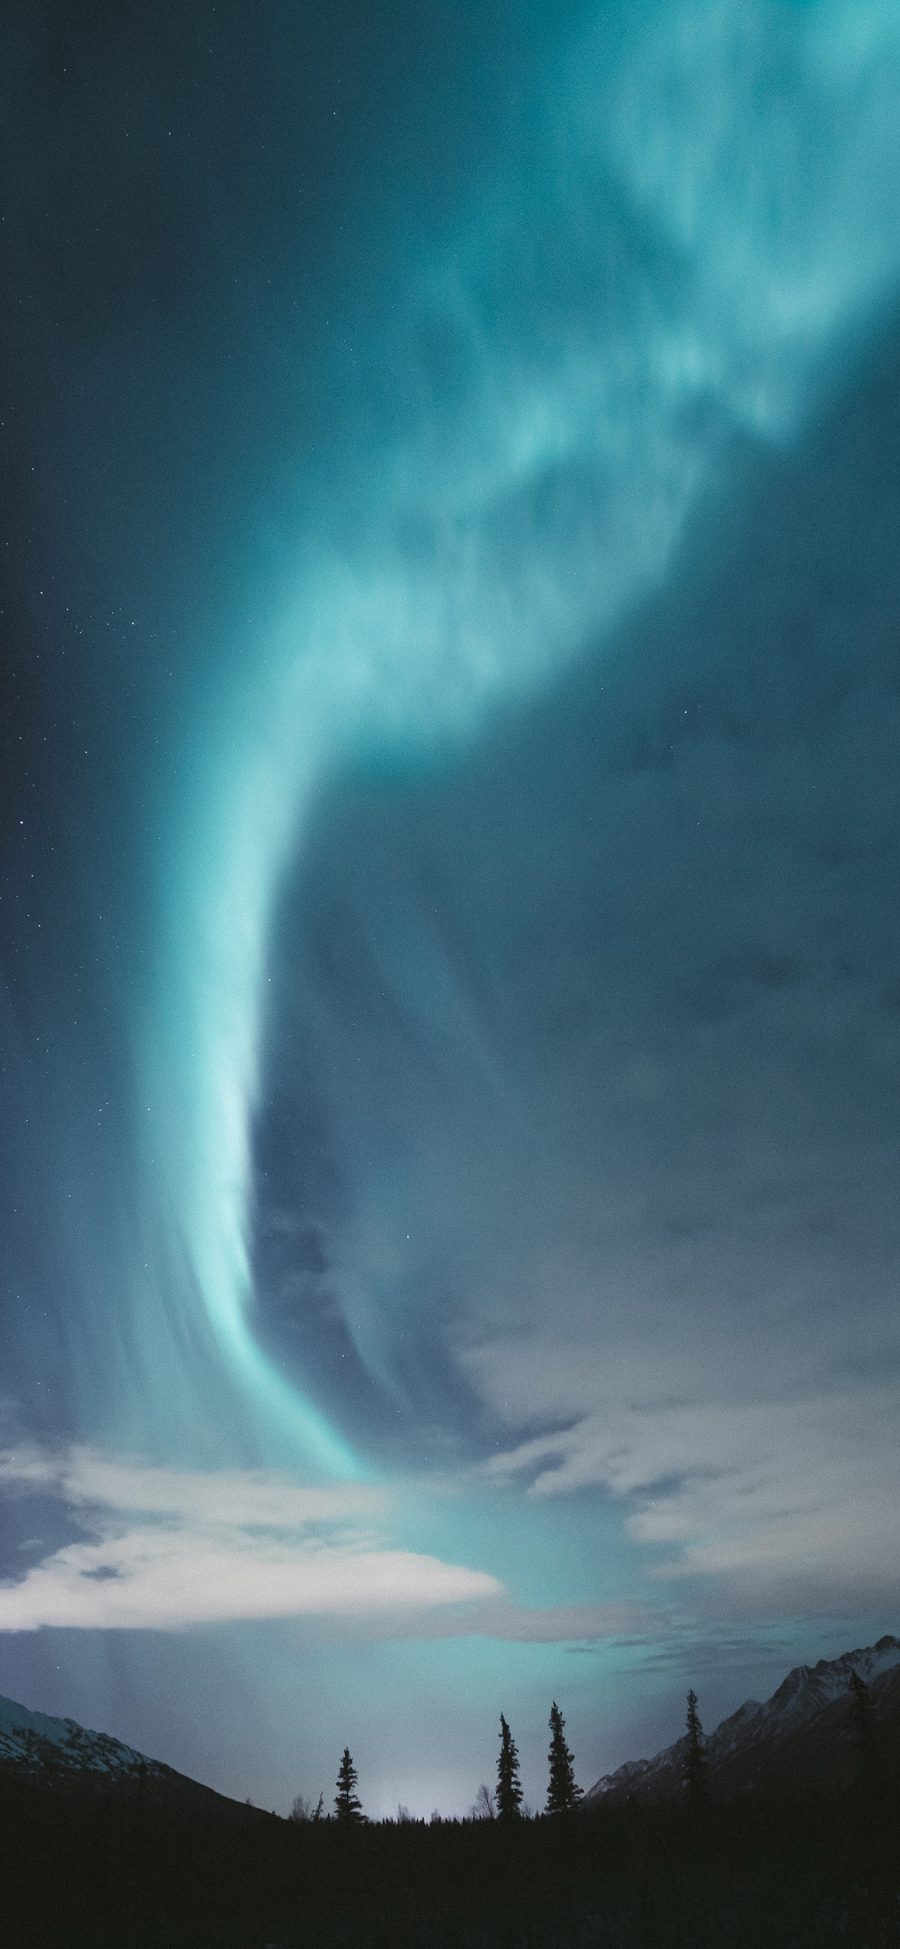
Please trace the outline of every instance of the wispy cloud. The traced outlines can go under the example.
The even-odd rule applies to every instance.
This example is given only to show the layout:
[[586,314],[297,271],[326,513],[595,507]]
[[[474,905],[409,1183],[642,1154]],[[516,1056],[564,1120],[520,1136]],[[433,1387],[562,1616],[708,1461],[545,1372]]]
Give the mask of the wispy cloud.
[[[657,1644],[671,1627],[671,1620],[662,1606],[654,1607],[625,1600],[600,1603],[583,1603],[528,1607],[502,1597],[433,1609],[413,1620],[389,1619],[387,1627],[392,1637],[413,1637],[417,1639],[484,1638],[511,1644],[553,1644],[587,1649],[610,1643]],[[373,1635],[387,1635],[373,1620],[365,1628]]]
[[634,1541],[647,1548],[649,1573],[658,1581],[713,1580],[752,1611],[758,1605],[804,1607],[812,1601],[839,1604],[851,1593],[856,1602],[894,1603],[900,1593],[896,1569],[900,1524],[900,1466],[882,1442],[894,1408],[893,1390],[844,1389],[805,1398],[789,1395],[745,1402],[693,1398],[676,1405],[661,1398],[638,1407],[606,1398],[595,1412],[575,1418],[565,1428],[519,1443],[484,1465],[488,1477],[524,1480],[532,1497],[560,1496],[590,1487],[603,1489],[627,1505],[626,1527]]
[[299,1484],[272,1471],[227,1469],[210,1472],[169,1469],[130,1459],[120,1460],[88,1446],[77,1445],[61,1450],[25,1445],[0,1451],[0,1485],[10,1493],[46,1488],[77,1509],[111,1510],[184,1521],[288,1529],[368,1516],[384,1506],[384,1492],[372,1484],[342,1483],[326,1486]]
[[382,1628],[391,1616],[405,1619],[435,1607],[498,1598],[501,1587],[493,1576],[395,1546],[370,1528],[372,1518],[386,1507],[383,1495],[367,1486],[308,1487],[260,1472],[186,1473],[113,1460],[85,1447],[54,1454],[33,1446],[0,1454],[0,1489],[24,1497],[50,1494],[68,1507],[85,1537],[54,1550],[19,1579],[0,1584],[0,1630],[23,1631],[46,1626],[111,1629],[175,1629],[206,1623],[278,1617],[376,1617]]

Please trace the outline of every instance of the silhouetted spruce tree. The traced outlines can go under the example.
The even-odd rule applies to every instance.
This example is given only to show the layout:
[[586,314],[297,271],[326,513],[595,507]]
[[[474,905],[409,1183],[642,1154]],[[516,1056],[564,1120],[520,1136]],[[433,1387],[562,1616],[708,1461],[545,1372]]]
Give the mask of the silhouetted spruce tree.
[[699,1717],[697,1695],[691,1688],[687,1696],[687,1743],[683,1765],[683,1775],[688,1804],[695,1813],[700,1812],[706,1804],[708,1795],[707,1760],[702,1725]]
[[496,1804],[498,1816],[501,1820],[511,1820],[519,1815],[523,1795],[519,1777],[519,1764],[517,1748],[505,1716],[500,1714],[500,1733],[501,1749],[498,1757],[497,1772]]
[[364,1820],[361,1803],[356,1793],[357,1773],[348,1748],[345,1746],[336,1783],[338,1789],[334,1802],[335,1817],[344,1824],[358,1824]]
[[564,1734],[565,1722],[555,1700],[551,1707],[549,1723],[551,1732],[548,1793],[545,1811],[549,1814],[565,1813],[573,1810],[583,1791],[574,1781],[573,1756],[567,1745]]

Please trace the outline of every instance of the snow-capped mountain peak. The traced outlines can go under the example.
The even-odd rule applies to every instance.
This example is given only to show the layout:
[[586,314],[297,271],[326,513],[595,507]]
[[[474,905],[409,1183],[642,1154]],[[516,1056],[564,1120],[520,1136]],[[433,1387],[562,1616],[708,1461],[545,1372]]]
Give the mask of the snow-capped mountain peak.
[[109,1735],[84,1728],[71,1719],[59,1719],[31,1710],[8,1698],[0,1697],[0,1767],[28,1777],[64,1783],[67,1778],[100,1784],[151,1775],[160,1780],[167,1769]]
[[900,1640],[886,1634],[874,1646],[846,1652],[833,1661],[820,1660],[813,1666],[798,1666],[791,1671],[772,1697],[765,1710],[774,1717],[811,1718],[830,1704],[846,1695],[851,1677],[854,1673],[868,1685],[876,1678],[900,1664]]

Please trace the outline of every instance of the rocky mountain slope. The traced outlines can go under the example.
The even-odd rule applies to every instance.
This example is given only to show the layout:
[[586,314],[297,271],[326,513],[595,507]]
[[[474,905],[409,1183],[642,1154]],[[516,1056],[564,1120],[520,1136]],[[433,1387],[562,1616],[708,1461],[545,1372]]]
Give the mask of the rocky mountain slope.
[[70,1719],[59,1719],[33,1711],[0,1695],[0,1777],[44,1788],[80,1793],[146,1796],[148,1800],[223,1812],[230,1809],[243,1814],[249,1810],[167,1766],[144,1755],[108,1734],[87,1729]]
[[[765,1703],[749,1700],[706,1736],[709,1788],[718,1798],[761,1789],[827,1789],[851,1784],[859,1765],[858,1742],[850,1689],[851,1674],[856,1673],[870,1691],[877,1738],[887,1764],[900,1751],[900,1639],[886,1634],[873,1646],[847,1652],[837,1659],[794,1668]],[[677,1797],[683,1790],[683,1771],[687,1742],[685,1736],[650,1759],[629,1762],[597,1782],[585,1796],[586,1805],[627,1800],[655,1801]]]

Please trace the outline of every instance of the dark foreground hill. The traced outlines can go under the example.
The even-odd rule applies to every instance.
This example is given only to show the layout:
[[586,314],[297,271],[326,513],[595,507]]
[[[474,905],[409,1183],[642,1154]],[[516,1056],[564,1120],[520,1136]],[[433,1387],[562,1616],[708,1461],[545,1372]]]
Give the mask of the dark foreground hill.
[[7,1778],[0,1780],[0,1873],[3,1949],[726,1949],[896,1949],[899,1887],[894,1814],[851,1795],[788,1806],[752,1801],[712,1809],[699,1827],[680,1806],[616,1807],[534,1821],[367,1825],[348,1832],[332,1821],[300,1824],[265,1815],[240,1823],[118,1796],[62,1794]]
[[[900,1640],[887,1634],[871,1647],[846,1652],[837,1659],[794,1668],[765,1703],[749,1700],[711,1732],[705,1742],[710,1791],[720,1800],[748,1793],[798,1793],[811,1784],[816,1792],[852,1787],[859,1769],[859,1740],[851,1690],[851,1673],[861,1679],[870,1693],[873,1725],[884,1765],[889,1766],[900,1753]],[[587,1803],[657,1802],[680,1797],[683,1791],[687,1736],[650,1758],[628,1763],[596,1783],[585,1798]]]

